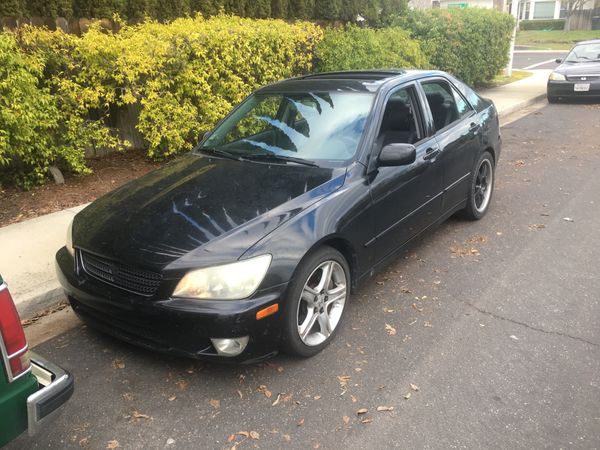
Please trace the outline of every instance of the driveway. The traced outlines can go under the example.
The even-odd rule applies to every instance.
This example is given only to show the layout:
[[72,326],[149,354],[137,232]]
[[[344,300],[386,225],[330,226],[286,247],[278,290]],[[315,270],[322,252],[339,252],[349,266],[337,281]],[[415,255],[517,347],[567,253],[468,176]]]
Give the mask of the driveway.
[[112,448],[134,449],[259,448],[358,448],[600,448],[600,268],[598,261],[600,234],[600,105],[557,105],[548,105],[503,128],[504,149],[497,173],[497,186],[489,215],[477,223],[453,218],[419,242],[379,275],[366,283],[352,296],[345,325],[331,346],[309,361],[280,356],[262,364],[249,366],[217,365],[168,357],[140,350],[79,326],[38,346],[35,350],[72,371],[76,378],[76,392],[56,423],[33,439],[23,435],[7,449]]

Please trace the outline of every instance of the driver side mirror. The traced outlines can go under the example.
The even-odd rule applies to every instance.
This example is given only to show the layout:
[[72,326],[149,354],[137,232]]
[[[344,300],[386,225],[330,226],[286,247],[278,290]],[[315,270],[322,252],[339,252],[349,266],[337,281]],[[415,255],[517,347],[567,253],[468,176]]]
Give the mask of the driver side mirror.
[[379,156],[378,163],[379,166],[388,167],[408,165],[413,163],[416,159],[416,149],[414,145],[405,143],[393,143],[384,146]]
[[563,59],[561,58],[556,58],[555,62],[559,64],[561,64],[563,61]]

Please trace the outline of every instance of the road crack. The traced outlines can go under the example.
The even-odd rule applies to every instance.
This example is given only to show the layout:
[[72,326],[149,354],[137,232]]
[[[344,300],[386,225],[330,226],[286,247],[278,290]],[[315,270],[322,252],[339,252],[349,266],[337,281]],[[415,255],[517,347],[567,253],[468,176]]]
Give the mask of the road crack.
[[517,325],[524,327],[530,330],[546,334],[564,337],[584,343],[596,347],[600,347],[600,344],[588,340],[577,336],[570,335],[570,334],[558,331],[547,330],[533,326],[524,322],[522,322],[488,311],[473,304],[465,300],[455,299],[460,302],[475,310],[481,314],[486,315],[495,319],[508,322]]

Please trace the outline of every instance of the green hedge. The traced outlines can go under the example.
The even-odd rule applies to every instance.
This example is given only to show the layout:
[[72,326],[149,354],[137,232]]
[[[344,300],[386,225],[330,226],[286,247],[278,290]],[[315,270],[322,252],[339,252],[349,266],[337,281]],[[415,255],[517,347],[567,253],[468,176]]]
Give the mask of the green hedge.
[[141,108],[137,128],[146,141],[149,156],[158,159],[190,149],[204,131],[210,129],[235,105],[257,87],[271,82],[311,71],[314,46],[322,37],[322,29],[308,22],[287,23],[277,20],[255,20],[226,16],[217,16],[208,20],[199,17],[179,19],[169,24],[149,22],[134,26],[124,25],[119,33],[106,33],[97,24],[81,37],[34,27],[24,27],[17,32],[18,48],[13,34],[2,33],[0,80],[0,175],[3,181],[13,181],[26,188],[44,180],[49,165],[56,164],[64,169],[79,173],[87,171],[83,161],[86,148],[105,148],[122,149],[128,146],[110,126],[121,107],[138,104]]
[[326,31],[324,39],[317,46],[315,52],[316,67],[318,71],[330,71],[360,69],[395,68],[419,68],[427,66],[427,60],[418,42],[411,38],[407,32],[397,27],[384,28],[380,29],[360,28],[356,26],[349,26],[344,29],[331,29]]
[[409,31],[412,36],[420,41],[425,54],[433,67],[450,72],[470,84],[479,85],[491,81],[508,62],[508,54],[515,20],[510,15],[487,9],[470,8],[462,9],[412,11],[406,16],[399,19],[397,23]]
[[553,19],[551,20],[521,20],[519,23],[519,29],[524,31],[533,30],[563,30],[565,25],[566,19]]

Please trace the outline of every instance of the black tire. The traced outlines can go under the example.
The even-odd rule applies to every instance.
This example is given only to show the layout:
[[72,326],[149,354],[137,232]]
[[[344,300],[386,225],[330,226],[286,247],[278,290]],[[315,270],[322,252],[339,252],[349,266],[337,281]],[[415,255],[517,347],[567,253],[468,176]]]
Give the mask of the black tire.
[[[463,217],[469,220],[479,220],[485,215],[489,208],[493,195],[493,191],[495,180],[495,166],[493,157],[489,151],[484,151],[475,164],[471,179],[469,186],[469,194],[466,206],[462,212]],[[488,178],[486,184],[486,189],[482,194],[480,179],[482,166],[486,166],[491,176],[491,183]],[[484,195],[485,205],[481,200],[480,195]],[[487,193],[489,188],[489,196]]]
[[549,103],[558,103],[558,97],[547,95],[548,104]]
[[[310,253],[300,264],[288,288],[283,317],[282,344],[283,350],[289,354],[302,357],[309,357],[318,353],[326,347],[333,339],[342,325],[350,293],[351,279],[349,266],[345,258],[339,251],[327,246],[323,246]],[[338,303],[331,303],[329,311],[332,311],[335,305],[336,309],[336,315],[341,314],[329,335],[324,341],[313,345],[307,345],[300,336],[299,323],[304,308],[306,314],[303,318],[308,319],[308,310],[307,301],[300,297],[308,294],[303,292],[307,284],[324,271],[320,266],[329,261],[337,263],[337,266],[331,263],[331,271],[335,271],[337,280],[339,280],[341,269],[345,278],[345,292],[340,314]],[[315,321],[313,326],[308,328],[313,330],[320,329],[309,335],[318,335],[321,331],[321,321]],[[325,295],[321,300],[321,313],[328,307],[322,305],[329,298]],[[315,316],[321,315],[314,311],[310,314]],[[337,282],[332,278],[330,287]]]

